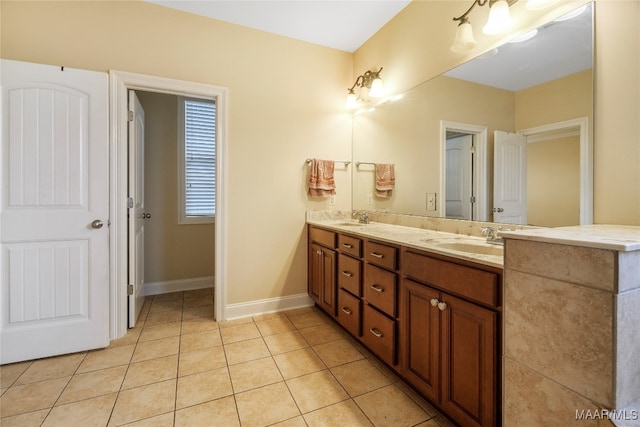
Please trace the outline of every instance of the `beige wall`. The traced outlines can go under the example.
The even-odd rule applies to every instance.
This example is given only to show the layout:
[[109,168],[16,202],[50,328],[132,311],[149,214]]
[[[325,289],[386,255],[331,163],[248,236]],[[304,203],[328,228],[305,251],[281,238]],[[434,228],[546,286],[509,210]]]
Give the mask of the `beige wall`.
[[527,151],[527,220],[529,224],[541,225],[554,227],[579,224],[580,220],[580,161],[580,141],[578,136],[548,140],[528,144]]
[[520,130],[583,117],[587,117],[591,126],[593,122],[593,70],[586,70],[581,72],[573,74],[542,84],[518,91],[515,98],[516,106],[515,129]]
[[214,276],[214,224],[178,224],[178,169],[177,96],[139,91],[137,93],[145,112],[145,212],[152,214],[151,218],[145,221],[145,283]]
[[[595,56],[594,179],[594,219],[596,223],[640,224],[640,119],[640,78],[640,1],[598,0],[595,9]],[[508,36],[485,36],[479,29],[481,23],[486,21],[487,7],[477,8],[472,12],[478,46],[474,53],[463,55],[452,53],[449,49],[455,34],[456,27],[450,19],[463,13],[466,5],[456,1],[414,1],[354,53],[354,77],[368,69],[383,66],[385,85],[392,93],[401,92],[448,70],[476,55],[502,43]],[[537,12],[524,10],[526,2],[520,1],[512,6],[513,16],[518,16],[517,32],[523,32],[560,15],[584,1],[562,1],[555,7]]]
[[[306,158],[347,159],[351,158],[351,121],[343,109],[345,87],[350,86],[352,73],[352,55],[347,53],[173,10],[139,1],[51,1],[39,2],[2,0],[1,54],[3,58],[103,71],[113,69],[224,86],[228,88],[227,204],[226,208],[228,248],[221,248],[227,261],[227,304],[306,293],[306,255],[305,210],[330,208],[328,200],[308,200],[305,187],[307,173]],[[337,196],[335,208],[350,209],[351,173],[336,171]]]

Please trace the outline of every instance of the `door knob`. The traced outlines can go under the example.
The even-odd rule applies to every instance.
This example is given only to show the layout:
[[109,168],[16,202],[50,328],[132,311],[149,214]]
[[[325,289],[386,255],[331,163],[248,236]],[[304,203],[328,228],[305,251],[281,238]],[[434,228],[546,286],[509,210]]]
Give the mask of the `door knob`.
[[143,218],[145,219],[149,219],[151,218],[151,214],[149,213],[145,213],[144,215],[143,213]]
[[492,211],[493,212],[495,213],[496,212],[500,213],[504,211],[504,209],[502,208],[493,208]]
[[93,221],[92,220],[91,227],[95,229],[99,229],[103,227],[103,223],[101,220],[97,219]]

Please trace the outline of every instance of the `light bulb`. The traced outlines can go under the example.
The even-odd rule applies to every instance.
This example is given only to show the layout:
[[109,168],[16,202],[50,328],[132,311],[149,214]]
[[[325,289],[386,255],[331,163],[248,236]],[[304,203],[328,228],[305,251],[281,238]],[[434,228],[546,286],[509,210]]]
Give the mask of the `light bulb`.
[[346,102],[346,108],[352,109],[357,107],[357,97],[353,91],[350,91],[350,92],[347,97]]
[[491,6],[487,23],[483,28],[483,33],[490,35],[500,34],[510,29],[513,24],[510,14],[508,3],[504,0],[498,0]]
[[378,77],[375,77],[371,83],[371,87],[368,94],[372,97],[377,97],[375,98],[382,96],[384,91],[383,84],[382,80]]
[[467,18],[463,18],[462,22],[458,25],[455,39],[454,44],[450,47],[451,51],[458,53],[467,52],[471,50],[476,47],[477,43],[473,35],[472,27],[470,23]]

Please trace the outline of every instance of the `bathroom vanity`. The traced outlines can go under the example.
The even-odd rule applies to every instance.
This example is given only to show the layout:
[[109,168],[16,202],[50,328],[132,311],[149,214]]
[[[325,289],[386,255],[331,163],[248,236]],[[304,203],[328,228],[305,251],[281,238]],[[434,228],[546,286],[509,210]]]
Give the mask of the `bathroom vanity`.
[[317,305],[409,384],[454,421],[464,426],[493,426],[501,424],[502,273],[502,247],[489,244],[481,237],[381,223],[362,224],[350,219],[308,219],[309,294]]

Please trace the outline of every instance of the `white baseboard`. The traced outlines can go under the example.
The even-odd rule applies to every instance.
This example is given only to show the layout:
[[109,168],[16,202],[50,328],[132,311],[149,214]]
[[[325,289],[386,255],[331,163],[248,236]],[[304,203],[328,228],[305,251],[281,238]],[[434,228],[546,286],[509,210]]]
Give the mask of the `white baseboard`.
[[243,303],[231,304],[226,305],[225,310],[227,320],[236,319],[256,315],[300,308],[314,305],[313,301],[306,293],[274,298],[252,301]]
[[206,276],[208,277],[203,277],[165,281],[145,283],[142,292],[143,296],[148,296],[168,293],[175,292],[193,290],[205,288],[210,288],[214,287],[214,276]]

